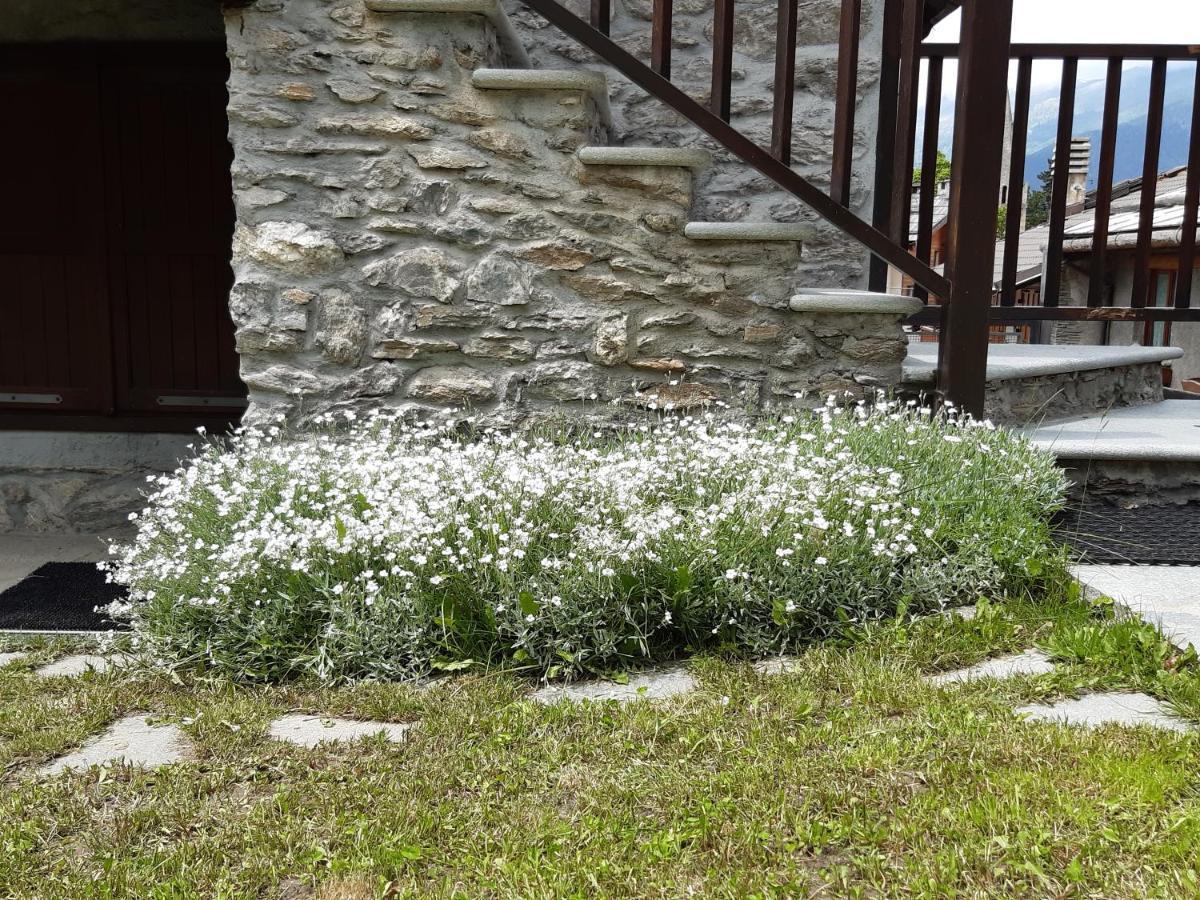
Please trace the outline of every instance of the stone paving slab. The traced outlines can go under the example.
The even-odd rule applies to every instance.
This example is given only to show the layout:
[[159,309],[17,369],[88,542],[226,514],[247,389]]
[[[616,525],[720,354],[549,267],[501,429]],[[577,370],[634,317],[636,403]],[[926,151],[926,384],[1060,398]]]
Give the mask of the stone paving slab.
[[1036,704],[1020,707],[1016,711],[1036,720],[1093,728],[1112,723],[1128,726],[1142,725],[1182,732],[1193,731],[1191,724],[1172,714],[1167,705],[1144,693],[1128,692],[1104,692],[1085,695],[1077,699],[1067,700],[1052,704]]
[[398,743],[404,740],[412,723],[393,723],[378,721],[366,721],[298,714],[284,715],[270,724],[269,734],[271,738],[304,747],[313,748],[324,742],[337,742],[356,741],[382,732],[390,742]]
[[643,673],[633,676],[624,684],[607,681],[584,681],[563,685],[547,685],[530,696],[536,702],[546,705],[552,705],[562,700],[574,702],[611,700],[623,703],[638,699],[659,700],[666,699],[692,691],[696,686],[695,679],[682,668],[672,668]]
[[1109,597],[1143,619],[1161,628],[1165,636],[1178,646],[1194,645],[1200,651],[1200,566],[1078,565],[1072,571],[1077,580],[1091,593]]
[[185,735],[176,725],[152,725],[146,715],[131,715],[114,722],[103,734],[89,741],[76,751],[58,758],[40,770],[41,774],[56,775],[70,769],[85,769],[91,766],[117,763],[153,768],[185,759],[190,746]]
[[26,654],[22,652],[0,652],[0,667],[3,667],[26,656]]
[[794,656],[780,656],[756,661],[753,665],[754,670],[760,674],[770,676],[789,674],[799,666],[799,660]]
[[926,680],[935,686],[968,682],[986,678],[1004,679],[1017,676],[1046,674],[1054,670],[1054,665],[1044,653],[1036,650],[1029,650],[1022,653],[989,659],[972,666],[935,675],[927,676]]
[[67,676],[72,677],[80,675],[90,670],[100,674],[128,663],[128,658],[119,654],[112,655],[92,654],[73,654],[54,661],[35,670],[36,674],[43,677]]

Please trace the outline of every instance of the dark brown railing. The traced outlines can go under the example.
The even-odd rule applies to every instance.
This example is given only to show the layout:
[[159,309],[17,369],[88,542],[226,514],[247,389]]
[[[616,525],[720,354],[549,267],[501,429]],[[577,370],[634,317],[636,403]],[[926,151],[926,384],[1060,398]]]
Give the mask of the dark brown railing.
[[[1000,281],[988,318],[993,324],[1053,320],[1130,321],[1200,321],[1200,309],[1191,305],[1196,255],[1197,200],[1200,195],[1200,46],[1175,45],[1065,44],[1013,44],[1009,56],[1016,73],[1011,152],[1009,160],[1010,186],[1004,230],[1004,255]],[[1017,268],[1024,198],[1021,188],[1025,171],[1032,70],[1034,60],[1057,60],[1062,66],[1043,281],[1039,305],[1018,305]],[[1171,306],[1149,306],[1152,241],[1168,62],[1190,63],[1196,67],[1180,242],[1173,254],[1177,272]],[[1097,183],[1083,211],[1093,213],[1091,235],[1072,234],[1090,240],[1086,306],[1060,306],[1066,222],[1068,218],[1067,191],[1079,60],[1107,60],[1104,109],[1102,116]],[[1151,64],[1149,93],[1143,98],[1127,98],[1134,104],[1146,103],[1147,122],[1140,188],[1132,289],[1128,305],[1106,305],[1105,287],[1109,271],[1108,245],[1123,67],[1127,60],[1147,60]],[[937,146],[943,61],[962,56],[956,44],[924,44],[920,50],[927,62],[922,172],[933,171]],[[922,178],[918,196],[917,235],[894,235],[907,244],[913,238],[917,259],[931,262],[935,179]],[[933,305],[912,320],[917,324],[939,323],[943,313]],[[902,201],[905,227],[908,222],[908,201]],[[928,293],[915,286],[914,294],[928,299]],[[955,116],[964,115],[960,105]]]
[[942,330],[939,389],[947,398],[977,413],[982,411],[987,345],[987,311],[991,297],[996,208],[1007,84],[1003,76],[1008,58],[1013,0],[964,0],[959,56],[959,107],[967,113],[957,118],[946,272],[935,271],[927,255],[909,253],[907,236],[922,40],[931,13],[943,13],[951,0],[884,0],[874,191],[872,221],[866,222],[850,210],[863,0],[841,0],[836,106],[828,191],[814,184],[791,167],[798,0],[778,0],[775,70],[770,147],[762,147],[730,124],[735,0],[715,0],[710,98],[706,106],[671,82],[672,0],[653,0],[649,62],[637,58],[610,38],[611,0],[591,0],[588,20],[583,20],[553,0],[521,1],[640,87],[684,116],[729,152],[805,203],[811,210],[871,251],[871,286],[881,288],[889,265],[907,275],[924,295],[945,299],[937,314]]

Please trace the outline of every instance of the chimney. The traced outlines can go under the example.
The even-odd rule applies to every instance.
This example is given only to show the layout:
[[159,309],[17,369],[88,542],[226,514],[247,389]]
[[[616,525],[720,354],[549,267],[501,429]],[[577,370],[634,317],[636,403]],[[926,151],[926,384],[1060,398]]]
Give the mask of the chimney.
[[[1066,213],[1069,215],[1083,211],[1086,195],[1086,184],[1090,163],[1090,137],[1073,137],[1070,144],[1066,197]],[[1057,149],[1051,160],[1051,173],[1053,174],[1057,158]]]

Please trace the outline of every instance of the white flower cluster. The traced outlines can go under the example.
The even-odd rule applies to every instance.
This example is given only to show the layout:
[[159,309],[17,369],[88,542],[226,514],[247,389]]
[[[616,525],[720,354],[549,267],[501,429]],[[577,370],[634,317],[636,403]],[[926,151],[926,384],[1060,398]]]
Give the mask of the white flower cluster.
[[130,615],[142,646],[160,659],[196,662],[247,678],[403,676],[438,668],[515,662],[544,671],[607,668],[715,644],[771,653],[829,632],[841,623],[890,614],[901,606],[935,606],[966,593],[1003,588],[1029,559],[1049,553],[1045,522],[1063,487],[1050,461],[991,426],[882,403],[753,425],[680,417],[620,433],[461,433],[462,425],[405,422],[383,414],[335,423],[319,434],[288,435],[275,428],[239,435],[231,447],[212,445],[173,475],[159,478],[134,542],[119,548],[111,577],[131,587]]

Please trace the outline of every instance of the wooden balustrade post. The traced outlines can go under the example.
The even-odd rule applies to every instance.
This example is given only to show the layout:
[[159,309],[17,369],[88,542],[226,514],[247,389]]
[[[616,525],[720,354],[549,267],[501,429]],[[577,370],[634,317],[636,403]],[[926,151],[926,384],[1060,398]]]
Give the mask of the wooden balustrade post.
[[943,399],[976,416],[983,416],[988,348],[988,321],[993,291],[996,226],[1006,108],[1013,0],[970,0],[963,6],[961,30],[948,228],[946,274],[952,285],[948,300],[944,306],[939,351],[938,386]]

